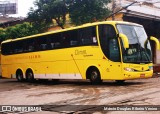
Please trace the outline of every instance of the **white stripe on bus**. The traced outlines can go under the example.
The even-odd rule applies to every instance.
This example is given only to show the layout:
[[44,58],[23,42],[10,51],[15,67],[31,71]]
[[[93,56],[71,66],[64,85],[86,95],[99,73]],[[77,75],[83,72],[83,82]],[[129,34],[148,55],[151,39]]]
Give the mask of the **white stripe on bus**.
[[82,78],[81,74],[77,73],[78,74],[34,74],[34,78],[37,79],[82,79]]

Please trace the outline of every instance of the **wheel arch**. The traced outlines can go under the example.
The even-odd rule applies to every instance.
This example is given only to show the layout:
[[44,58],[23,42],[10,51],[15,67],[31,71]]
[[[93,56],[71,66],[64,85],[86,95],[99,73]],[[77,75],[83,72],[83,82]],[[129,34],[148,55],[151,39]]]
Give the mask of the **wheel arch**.
[[17,75],[20,71],[22,73],[23,77],[24,78],[25,78],[24,75],[24,73],[22,69],[20,68],[19,67],[16,71],[16,78],[17,76]]
[[25,73],[25,77],[30,70],[34,75],[33,69],[31,68],[27,68]]

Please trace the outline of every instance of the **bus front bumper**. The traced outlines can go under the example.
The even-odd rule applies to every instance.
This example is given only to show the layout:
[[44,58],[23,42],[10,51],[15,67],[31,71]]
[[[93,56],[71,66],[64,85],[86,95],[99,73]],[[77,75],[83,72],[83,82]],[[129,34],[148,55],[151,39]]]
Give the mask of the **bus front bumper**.
[[153,74],[153,70],[149,71],[143,72],[124,72],[124,80],[133,79],[139,79],[144,78],[142,79],[147,78],[151,78]]

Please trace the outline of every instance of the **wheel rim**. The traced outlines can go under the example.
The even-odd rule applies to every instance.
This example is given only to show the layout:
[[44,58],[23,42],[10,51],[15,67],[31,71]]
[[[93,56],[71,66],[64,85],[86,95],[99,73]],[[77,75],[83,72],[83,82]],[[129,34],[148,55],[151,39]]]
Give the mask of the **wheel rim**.
[[89,78],[92,84],[100,84],[102,82],[99,70],[95,68],[94,69],[90,69],[88,76],[89,74]]
[[33,81],[33,73],[29,72],[27,76],[27,79],[31,81],[32,79]]
[[20,79],[21,81],[21,75],[19,73],[17,77],[19,81]]
[[23,77],[21,73],[20,72],[17,76],[17,78],[20,82],[23,78]]
[[91,72],[91,80],[93,81],[97,79],[98,77],[98,73],[96,71],[92,71],[94,72]]

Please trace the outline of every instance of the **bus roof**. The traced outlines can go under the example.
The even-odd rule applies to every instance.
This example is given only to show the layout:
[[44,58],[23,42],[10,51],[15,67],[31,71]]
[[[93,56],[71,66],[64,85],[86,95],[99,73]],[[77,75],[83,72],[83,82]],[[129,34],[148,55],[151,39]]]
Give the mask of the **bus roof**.
[[105,21],[101,22],[97,22],[84,24],[80,26],[72,27],[64,29],[62,29],[54,31],[47,32],[33,35],[19,38],[13,39],[9,39],[2,42],[3,43],[5,43],[15,41],[26,39],[31,38],[42,36],[43,36],[55,33],[63,32],[71,30],[78,29],[86,27],[91,26],[102,24],[127,24],[131,25],[142,26],[142,25],[134,23],[121,21]]

